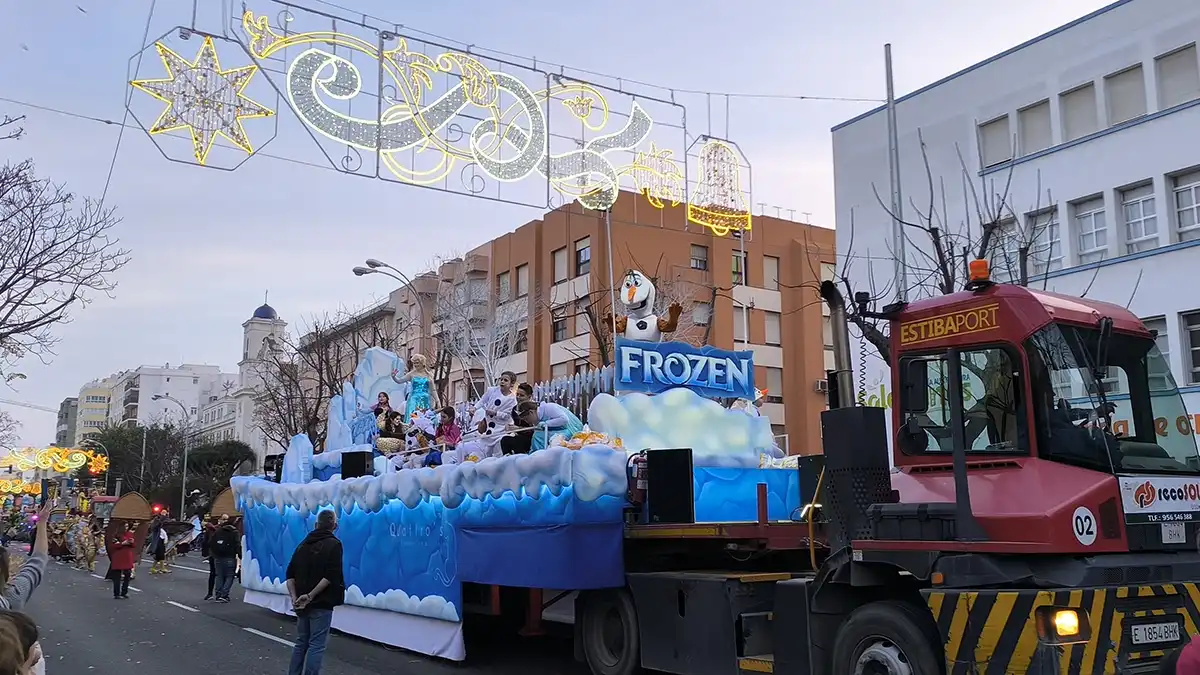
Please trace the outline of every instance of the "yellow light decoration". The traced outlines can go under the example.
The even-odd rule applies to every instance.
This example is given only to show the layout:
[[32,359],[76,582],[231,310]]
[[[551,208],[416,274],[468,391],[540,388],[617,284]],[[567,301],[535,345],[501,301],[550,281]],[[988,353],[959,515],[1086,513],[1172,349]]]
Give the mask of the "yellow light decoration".
[[251,99],[243,93],[259,66],[253,65],[222,71],[212,37],[206,37],[194,61],[188,61],[160,42],[156,43],[155,47],[167,72],[167,78],[130,81],[132,86],[167,104],[165,108],[148,132],[153,135],[183,129],[189,130],[193,143],[194,157],[203,166],[218,136],[222,136],[250,155],[254,150],[242,122],[246,119],[271,117],[275,112]]
[[[307,126],[335,142],[379,154],[383,164],[402,182],[429,186],[443,181],[460,161],[477,166],[482,173],[500,182],[514,182],[540,172],[556,189],[592,209],[605,209],[615,203],[621,173],[604,155],[616,150],[633,150],[649,136],[653,121],[635,101],[623,129],[591,139],[581,148],[559,155],[550,154],[548,125],[543,105],[550,98],[558,99],[587,128],[598,132],[609,120],[609,105],[597,89],[580,83],[561,84],[536,92],[507,72],[491,71],[471,55],[449,51],[433,57],[411,51],[402,37],[395,48],[380,52],[379,45],[334,30],[281,35],[273,30],[267,17],[247,12],[242,16],[250,51],[257,58],[266,59],[285,49],[305,47],[288,65],[285,88],[293,108]],[[366,55],[380,64],[385,79],[396,91],[395,103],[380,112],[379,119],[356,118],[329,107],[318,93],[334,100],[349,100],[361,93],[362,78],[358,67],[348,59],[326,50],[341,47]],[[468,147],[459,147],[442,136],[470,105],[482,109],[465,116],[479,121],[465,135]],[[436,73],[459,80],[434,100],[426,100]],[[421,169],[402,164],[399,157],[429,160]],[[516,101],[500,107],[501,92]],[[599,112],[600,124],[592,120]]]
[[95,456],[93,452],[72,448],[51,447],[42,449],[32,448],[10,449],[8,453],[0,458],[0,467],[11,467],[18,471],[45,470],[61,473],[66,473],[82,467],[90,461]]
[[93,474],[97,474],[105,472],[109,467],[109,458],[103,455],[92,453],[89,462],[89,472]]
[[19,479],[0,479],[0,493],[15,495],[25,494],[38,495],[41,491],[40,483],[32,483]]
[[688,200],[687,215],[689,221],[708,228],[717,236],[725,236],[734,231],[751,230],[751,215],[741,188],[741,167],[737,152],[730,144],[714,139],[707,139],[699,151],[699,183]]
[[673,207],[684,201],[684,176],[679,166],[672,158],[673,152],[668,149],[660,149],[652,143],[649,151],[639,151],[632,164],[622,169],[620,173],[632,176],[638,191],[645,195],[651,205],[660,209],[665,207],[667,201]]

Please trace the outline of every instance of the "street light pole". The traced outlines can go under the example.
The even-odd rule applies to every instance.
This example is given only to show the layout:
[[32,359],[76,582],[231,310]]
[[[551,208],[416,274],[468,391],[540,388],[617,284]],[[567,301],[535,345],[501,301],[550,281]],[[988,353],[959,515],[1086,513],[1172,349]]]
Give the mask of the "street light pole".
[[408,289],[415,299],[419,315],[418,350],[422,348],[422,343],[424,339],[424,325],[426,317],[419,293],[415,287],[411,278],[391,265],[375,259],[369,259],[365,261],[366,267],[356,266],[351,271],[357,276],[364,276],[370,274],[381,274],[400,282],[404,287]]
[[181,491],[179,517],[180,520],[186,518],[186,499],[187,467],[189,448],[189,440],[187,435],[187,431],[190,425],[188,408],[181,402],[172,396],[156,394],[152,396],[152,400],[170,400],[179,406],[183,414],[184,428],[185,432],[184,439],[184,445],[183,462],[181,468]]

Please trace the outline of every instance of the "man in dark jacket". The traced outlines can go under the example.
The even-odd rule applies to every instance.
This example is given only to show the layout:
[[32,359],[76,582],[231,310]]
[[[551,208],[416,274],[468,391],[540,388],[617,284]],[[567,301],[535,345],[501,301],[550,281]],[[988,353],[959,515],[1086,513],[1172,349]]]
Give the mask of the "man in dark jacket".
[[329,509],[318,513],[316,527],[297,548],[288,564],[286,585],[298,618],[297,627],[298,633],[288,675],[319,675],[335,607],[344,603],[343,551],[341,542],[333,535],[337,525],[336,514]]
[[228,604],[241,550],[240,539],[236,528],[231,525],[227,515],[223,515],[217,529],[213,534],[209,546],[209,551],[216,573],[215,601]]

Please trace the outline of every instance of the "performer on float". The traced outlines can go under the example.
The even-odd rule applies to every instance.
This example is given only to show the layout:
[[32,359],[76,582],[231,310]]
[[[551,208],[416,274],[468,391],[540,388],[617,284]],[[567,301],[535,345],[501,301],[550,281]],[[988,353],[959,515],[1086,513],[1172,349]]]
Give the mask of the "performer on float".
[[668,309],[668,317],[664,319],[655,315],[656,288],[651,280],[638,270],[631,270],[626,273],[619,295],[620,302],[625,306],[626,316],[614,316],[615,329],[618,335],[627,339],[654,342],[661,341],[665,333],[673,333],[677,328],[683,308],[678,302],[672,302]]
[[376,447],[382,454],[390,455],[402,448],[404,443],[404,423],[401,414],[391,408],[389,395],[385,392],[380,392],[377,397],[377,404],[372,411],[376,418],[376,424],[380,434],[376,440]]
[[[550,402],[537,402],[535,429],[531,439],[530,451],[537,451],[547,447],[549,440],[555,435],[562,435],[564,439],[569,439],[583,431],[584,424],[577,416],[564,406]],[[527,383],[523,383],[518,386],[516,396],[519,404],[533,399],[533,387]]]
[[410,360],[411,370],[401,375],[399,369],[393,371],[392,378],[397,384],[409,384],[409,389],[404,416],[405,424],[413,420],[416,413],[434,409],[439,406],[437,391],[433,384],[433,380],[428,358],[420,354],[414,354]]
[[497,380],[497,384],[484,392],[477,404],[471,422],[471,427],[474,437],[462,441],[453,453],[443,453],[443,463],[449,464],[458,463],[472,457],[480,459],[501,455],[500,441],[508,432],[509,427],[513,422],[512,414],[517,404],[515,393],[516,375],[510,371],[504,371]]

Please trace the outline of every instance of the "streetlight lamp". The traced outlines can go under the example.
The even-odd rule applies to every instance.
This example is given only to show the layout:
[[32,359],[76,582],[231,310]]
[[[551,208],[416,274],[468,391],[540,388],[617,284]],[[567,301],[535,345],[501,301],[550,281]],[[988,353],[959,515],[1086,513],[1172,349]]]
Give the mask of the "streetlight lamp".
[[85,438],[80,445],[84,446],[95,446],[104,451],[105,455],[109,462],[108,470],[105,471],[105,483],[104,494],[108,496],[108,479],[112,469],[111,458],[111,454],[107,447],[102,442],[89,438]]
[[419,293],[415,287],[411,278],[393,266],[375,259],[367,259],[365,263],[366,267],[357,266],[352,269],[353,274],[360,277],[371,274],[381,274],[400,282],[404,287],[408,289],[416,301],[416,305],[419,313],[420,327],[418,335],[418,346],[422,340],[424,332],[425,314]]
[[188,439],[186,435],[186,431],[190,425],[188,408],[180,401],[172,396],[156,394],[152,396],[152,400],[156,401],[165,399],[173,402],[179,406],[183,414],[184,427],[185,431],[183,461],[181,469],[181,504],[179,514],[181,520],[186,518],[186,494],[187,466],[189,447]]

